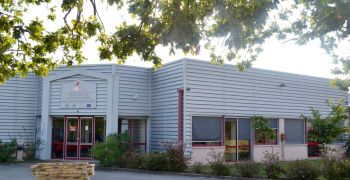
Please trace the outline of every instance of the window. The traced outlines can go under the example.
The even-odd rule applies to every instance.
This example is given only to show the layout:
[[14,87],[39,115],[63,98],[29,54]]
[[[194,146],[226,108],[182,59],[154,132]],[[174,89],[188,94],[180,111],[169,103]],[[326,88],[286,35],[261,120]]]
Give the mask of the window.
[[106,126],[105,117],[95,117],[95,141],[98,142],[104,142],[106,138],[105,133],[106,135]]
[[193,117],[192,120],[192,144],[195,145],[202,146],[200,145],[209,146],[221,145],[222,143],[223,132],[222,125],[222,118],[218,117]]
[[275,137],[271,139],[272,138],[266,137],[257,129],[255,129],[255,144],[260,145],[275,145],[277,144],[278,134],[278,119],[269,119],[268,121],[269,127],[273,129],[275,134]]
[[286,119],[285,122],[285,130],[286,140],[286,144],[304,144],[305,142],[305,121],[300,119]]

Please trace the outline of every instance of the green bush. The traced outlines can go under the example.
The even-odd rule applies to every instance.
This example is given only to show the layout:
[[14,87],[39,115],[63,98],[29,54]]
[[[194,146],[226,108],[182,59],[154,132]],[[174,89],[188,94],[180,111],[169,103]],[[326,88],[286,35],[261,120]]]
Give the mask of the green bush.
[[13,156],[16,151],[17,144],[17,140],[15,139],[14,139],[9,142],[2,142],[0,139],[0,162],[10,162],[14,161],[15,158]]
[[142,164],[144,160],[144,156],[141,154],[133,152],[127,152],[119,158],[117,164],[118,167],[125,168],[137,169],[141,169]]
[[312,164],[308,161],[304,160],[296,160],[298,161],[289,162],[290,164],[289,168],[287,169],[286,174],[287,179],[294,180],[308,180],[317,179],[320,175],[320,168]]
[[101,143],[96,143],[92,149],[92,154],[95,160],[97,160],[104,166],[110,166],[117,165],[118,159],[123,156],[126,152],[130,151],[131,147],[130,146],[130,138],[128,134],[126,133],[122,133],[124,134],[112,134],[107,137],[105,142]]
[[216,176],[227,176],[231,175],[230,169],[228,165],[225,164],[225,159],[222,152],[218,152],[212,151],[207,154],[211,157],[211,161],[209,161],[209,166],[212,174]]
[[249,162],[244,162],[235,164],[235,166],[234,166],[236,170],[239,175],[239,176],[243,177],[247,177],[249,178],[254,177],[258,175],[261,169],[261,164],[253,161],[247,161]]
[[272,179],[276,179],[280,177],[280,176],[284,174],[284,170],[281,165],[279,161],[279,157],[277,153],[270,153],[267,151],[265,152],[264,153],[264,158],[263,162],[264,166],[263,166],[267,176],[267,178]]
[[348,160],[338,160],[334,159],[332,160],[324,160],[324,165],[322,170],[323,174],[323,177],[327,179],[338,180],[349,179],[350,175],[350,161]]
[[191,169],[191,172],[199,174],[202,173],[202,164],[199,162],[194,162],[196,163],[192,164],[190,171]]
[[184,155],[183,145],[179,144],[167,143],[163,146],[165,146],[166,152],[154,153],[149,154],[144,157],[143,161],[144,161],[141,166],[142,169],[157,171],[167,171],[180,172],[184,172],[187,168],[187,160]]
[[145,156],[144,161],[142,164],[141,168],[146,170],[159,171],[171,171],[167,165],[167,157],[166,153],[160,152],[161,153],[154,152],[156,153],[151,153]]

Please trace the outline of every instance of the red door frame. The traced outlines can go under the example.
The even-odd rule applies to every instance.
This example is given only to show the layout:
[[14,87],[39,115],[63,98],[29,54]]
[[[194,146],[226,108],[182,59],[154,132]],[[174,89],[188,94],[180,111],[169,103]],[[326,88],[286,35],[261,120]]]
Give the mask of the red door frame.
[[[133,120],[138,120],[136,119],[128,119],[128,127],[130,139],[130,144],[133,146],[139,146],[144,145],[145,147],[145,152],[147,152],[147,119],[143,120],[145,121],[145,143],[135,142],[133,142]],[[126,118],[125,120],[127,120]]]
[[[64,156],[63,159],[68,160],[92,160],[92,158],[81,158],[80,156],[81,144],[80,146],[81,136],[80,132],[81,126],[81,118],[92,118],[92,134],[91,147],[94,145],[95,141],[95,116],[64,116],[64,140],[63,145],[64,143],[64,148],[63,152]],[[77,131],[77,135],[78,139],[77,143],[77,157],[67,157],[67,122],[67,118],[77,118],[78,122]]]

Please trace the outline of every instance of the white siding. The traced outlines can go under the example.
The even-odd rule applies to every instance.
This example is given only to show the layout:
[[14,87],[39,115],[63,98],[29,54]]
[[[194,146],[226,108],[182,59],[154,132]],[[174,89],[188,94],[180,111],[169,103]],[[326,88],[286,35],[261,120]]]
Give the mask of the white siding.
[[[222,66],[216,65],[212,65],[206,62],[190,60],[187,63],[187,87],[191,89],[187,98],[187,110],[194,114],[230,115],[235,116],[246,116],[261,115],[271,117],[298,118],[301,114],[310,115],[310,108],[314,108],[320,110],[323,115],[327,114],[330,110],[326,103],[328,99],[332,98],[336,100],[347,97],[347,93],[331,87],[328,79],[264,70],[256,69],[250,69],[245,72],[239,72],[233,67],[228,65]],[[280,87],[282,82],[287,87]]]
[[119,98],[118,102],[119,108],[119,116],[126,116],[130,117],[141,116],[148,116],[150,108],[149,105],[150,94],[149,87],[149,80],[150,82],[149,75],[150,69],[136,67],[126,66],[116,66],[116,71],[118,75],[119,79]]
[[151,151],[157,151],[162,150],[160,143],[165,140],[178,140],[178,89],[183,87],[183,61],[175,61],[177,62],[170,63],[152,73],[152,88],[151,92],[152,96],[151,103],[151,124],[150,131]]
[[34,142],[36,116],[36,112],[37,84],[37,80],[38,80],[34,74],[28,74],[27,78],[22,78],[14,77],[9,80],[4,84],[0,85],[0,140],[7,141],[14,138],[23,139],[25,143],[29,143]]

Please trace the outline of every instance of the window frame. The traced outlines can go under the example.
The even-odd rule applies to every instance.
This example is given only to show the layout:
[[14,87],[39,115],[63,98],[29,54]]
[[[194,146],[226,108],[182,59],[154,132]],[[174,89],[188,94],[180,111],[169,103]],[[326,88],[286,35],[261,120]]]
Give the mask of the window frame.
[[278,127],[274,127],[270,128],[273,129],[275,133],[275,141],[273,143],[267,142],[269,140],[265,137],[263,137],[263,142],[260,142],[262,143],[256,141],[257,131],[257,129],[254,129],[254,145],[279,145],[278,140],[279,142],[279,136],[278,138],[279,132],[279,119],[267,119],[270,120],[276,120],[277,126]]
[[263,137],[263,142],[260,142],[262,143],[256,141],[257,131],[257,129],[254,130],[254,144],[257,145],[278,145],[278,133],[279,135],[278,131],[279,132],[278,128],[271,128],[274,130],[275,134],[275,141],[273,143],[267,142],[269,140],[265,137]]
[[191,119],[191,137],[193,137],[192,132],[193,134],[193,124],[192,126],[193,117],[201,117],[208,118],[206,117],[213,118],[220,118],[221,128],[221,139],[218,141],[192,141],[191,143],[192,147],[209,147],[224,146],[225,124],[225,117],[223,116],[192,116]]

